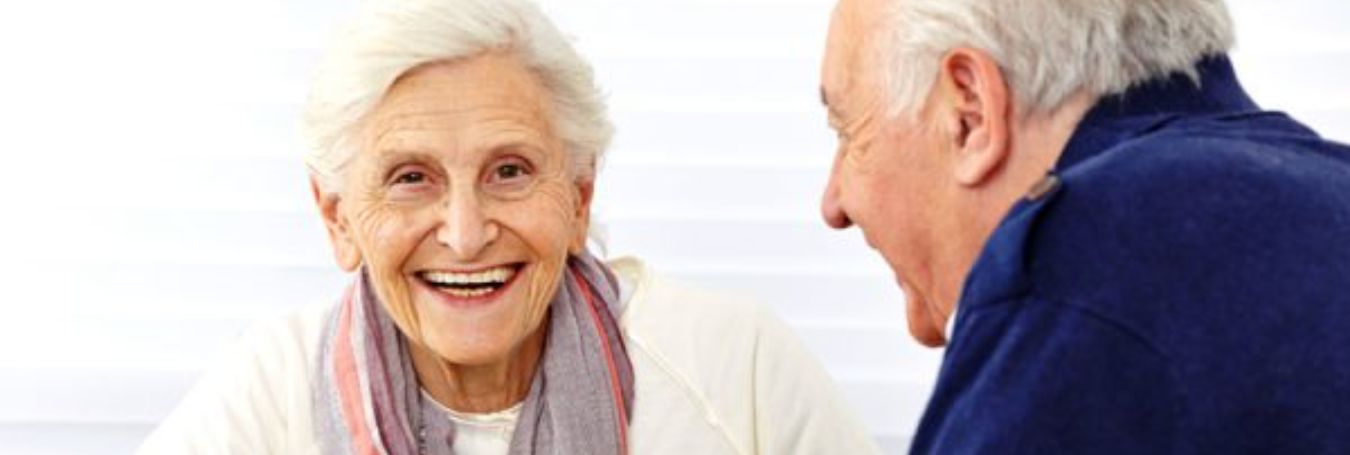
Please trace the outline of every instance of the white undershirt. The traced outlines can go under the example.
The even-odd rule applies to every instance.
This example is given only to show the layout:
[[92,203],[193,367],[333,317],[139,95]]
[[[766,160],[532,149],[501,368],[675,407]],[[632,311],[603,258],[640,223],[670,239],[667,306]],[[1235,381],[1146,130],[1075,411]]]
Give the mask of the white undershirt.
[[[473,413],[459,412],[448,408],[433,399],[427,391],[421,390],[422,396],[454,424],[454,443],[453,452],[458,455],[501,455],[508,454],[513,433],[519,419],[523,401],[505,410],[488,413]],[[620,290],[620,301],[626,304],[632,292],[631,278],[617,273]]]
[[435,401],[426,391],[422,390],[423,399],[433,404],[436,409],[454,424],[454,443],[453,452],[458,455],[500,455],[508,453],[513,432],[519,419],[523,401],[505,410],[488,413],[470,413],[454,411]]
[[956,321],[957,311],[960,308],[957,308],[950,314],[946,322],[944,329],[944,335],[946,342],[950,343],[952,339],[955,321]]

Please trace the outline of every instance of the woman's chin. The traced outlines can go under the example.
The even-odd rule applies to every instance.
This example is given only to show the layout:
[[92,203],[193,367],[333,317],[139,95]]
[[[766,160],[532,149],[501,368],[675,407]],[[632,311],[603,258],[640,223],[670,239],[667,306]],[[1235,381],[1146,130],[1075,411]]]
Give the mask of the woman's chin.
[[[413,298],[420,318],[422,344],[444,360],[458,365],[482,365],[500,362],[531,335],[520,331],[522,327],[529,324],[521,319],[528,317],[528,302],[523,274],[519,274],[496,292],[466,299],[422,282],[414,284]],[[544,321],[534,321],[536,330]]]
[[474,366],[498,363],[505,359],[511,351],[512,344],[509,340],[489,336],[450,336],[443,338],[431,334],[427,334],[424,341],[426,346],[443,361],[458,365]]
[[481,309],[446,307],[435,301],[418,301],[423,318],[421,327],[423,344],[444,360],[457,364],[468,365],[480,365],[498,362],[511,353],[514,347],[529,335],[518,331],[521,326],[518,315],[511,311],[510,305],[499,305],[499,308]]

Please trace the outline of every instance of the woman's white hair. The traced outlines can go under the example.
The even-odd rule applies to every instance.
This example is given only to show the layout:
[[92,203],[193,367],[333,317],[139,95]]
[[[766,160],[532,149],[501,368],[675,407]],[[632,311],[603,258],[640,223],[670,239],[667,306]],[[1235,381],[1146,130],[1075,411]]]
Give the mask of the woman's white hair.
[[538,74],[552,100],[554,116],[552,124],[571,157],[575,177],[580,181],[592,178],[613,133],[602,96],[594,82],[591,68],[537,6],[527,0],[372,0],[338,37],[319,68],[304,111],[303,131],[308,147],[306,165],[323,192],[342,191],[345,169],[361,147],[358,133],[363,120],[397,78],[420,65],[474,56],[487,51],[503,49],[513,52],[529,68]]
[[884,71],[882,79],[889,94],[888,114],[916,114],[934,84],[943,54],[957,47],[970,47],[986,51],[999,63],[1012,93],[1027,107],[1023,113],[1051,111],[1080,89],[1096,96],[1111,95],[1158,76],[1181,72],[1196,80],[1195,64],[1206,56],[1223,53],[1232,47],[1234,39],[1230,16],[1222,0],[888,0],[875,48]]

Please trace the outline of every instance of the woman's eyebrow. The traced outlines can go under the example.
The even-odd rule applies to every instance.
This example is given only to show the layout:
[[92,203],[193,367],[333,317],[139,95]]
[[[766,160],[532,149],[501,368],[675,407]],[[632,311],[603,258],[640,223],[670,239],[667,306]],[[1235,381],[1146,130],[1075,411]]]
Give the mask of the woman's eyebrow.
[[429,151],[416,149],[394,148],[387,149],[378,149],[379,155],[376,161],[378,169],[384,169],[409,162],[436,162],[435,154]]
[[484,148],[487,153],[528,152],[532,151],[537,152],[542,152],[544,148],[543,144],[538,141],[518,138],[493,144]]

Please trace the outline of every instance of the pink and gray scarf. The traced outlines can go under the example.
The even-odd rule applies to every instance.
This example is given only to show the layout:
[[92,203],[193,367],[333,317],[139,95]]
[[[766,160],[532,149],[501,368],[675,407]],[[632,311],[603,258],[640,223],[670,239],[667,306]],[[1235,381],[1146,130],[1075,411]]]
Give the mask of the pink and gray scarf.
[[[620,305],[617,281],[604,264],[586,252],[569,259],[556,295],[550,304],[544,350],[510,443],[510,454],[627,454],[627,428],[634,395],[633,373],[614,314]],[[325,329],[314,384],[315,434],[325,454],[387,455],[452,454],[454,426],[444,417],[428,413],[411,363],[406,340],[380,304],[363,271],[331,313]]]

